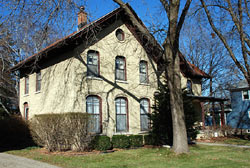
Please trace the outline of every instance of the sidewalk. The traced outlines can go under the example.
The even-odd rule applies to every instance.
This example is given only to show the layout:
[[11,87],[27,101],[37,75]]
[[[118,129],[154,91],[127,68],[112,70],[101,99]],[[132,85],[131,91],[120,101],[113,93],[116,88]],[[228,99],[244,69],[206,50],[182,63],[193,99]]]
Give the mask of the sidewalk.
[[226,144],[211,143],[201,142],[195,142],[195,144],[201,145],[216,146],[220,146],[231,147],[246,148],[250,149],[250,146],[240,145]]
[[21,157],[8,154],[2,153],[0,153],[0,167],[3,168],[59,168],[59,167],[47,164],[42,162],[29,159]]

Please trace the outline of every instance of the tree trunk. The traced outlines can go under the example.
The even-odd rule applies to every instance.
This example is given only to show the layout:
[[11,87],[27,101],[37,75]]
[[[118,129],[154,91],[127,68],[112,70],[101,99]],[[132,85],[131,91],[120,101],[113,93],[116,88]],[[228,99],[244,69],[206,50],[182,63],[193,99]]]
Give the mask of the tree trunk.
[[166,76],[168,80],[168,86],[170,93],[170,104],[172,117],[173,131],[173,150],[178,154],[182,153],[186,153],[189,151],[188,148],[187,134],[186,129],[184,113],[183,102],[181,83],[181,77],[179,59],[178,52],[172,52],[171,48],[169,44],[167,44],[165,48],[165,54],[170,62],[172,62],[167,66],[166,67]]

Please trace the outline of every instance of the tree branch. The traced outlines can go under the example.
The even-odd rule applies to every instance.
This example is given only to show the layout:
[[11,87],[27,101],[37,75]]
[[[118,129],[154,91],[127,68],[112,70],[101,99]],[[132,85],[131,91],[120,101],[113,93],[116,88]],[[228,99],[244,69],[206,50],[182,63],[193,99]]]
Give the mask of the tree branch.
[[211,26],[213,30],[217,35],[220,39],[228,51],[231,57],[235,63],[237,67],[241,70],[245,77],[248,78],[248,74],[246,70],[245,69],[236,58],[232,50],[228,44],[226,40],[222,34],[215,26],[210,13],[207,8],[206,4],[205,4],[204,0],[200,0],[201,3],[203,8],[204,8],[206,15],[208,19],[209,23]]
[[182,11],[179,21],[177,25],[176,36],[176,38],[179,38],[180,32],[181,29],[183,24],[189,8],[192,1],[193,0],[187,0],[185,6]]

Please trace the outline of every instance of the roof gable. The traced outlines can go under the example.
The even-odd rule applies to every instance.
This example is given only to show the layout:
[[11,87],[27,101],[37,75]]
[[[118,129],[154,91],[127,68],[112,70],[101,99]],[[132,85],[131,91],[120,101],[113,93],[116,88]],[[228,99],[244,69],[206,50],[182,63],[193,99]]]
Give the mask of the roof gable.
[[[125,11],[120,7],[107,14],[100,18],[86,25],[79,30],[74,32],[71,34],[53,43],[35,54],[20,62],[10,69],[13,71],[34,66],[36,66],[36,63],[41,62],[45,60],[55,53],[58,55],[68,50],[70,50],[81,44],[88,39],[93,38],[92,32],[99,33],[102,29],[107,27],[111,24],[115,22],[116,20],[121,19],[125,23],[128,28],[145,50],[152,58],[156,63],[162,62],[161,57],[163,53],[163,49],[155,39],[153,39],[154,43],[155,44],[151,44],[142,34],[136,27],[132,25],[131,21],[129,19],[126,15]],[[210,76],[192,64],[187,61],[184,56],[180,52],[180,64],[181,70],[184,75],[185,76],[203,78],[201,77],[209,78]],[[146,27],[130,6],[131,5],[127,4],[137,20],[141,23],[144,28],[147,29]],[[93,45],[96,41],[92,40],[88,45]]]

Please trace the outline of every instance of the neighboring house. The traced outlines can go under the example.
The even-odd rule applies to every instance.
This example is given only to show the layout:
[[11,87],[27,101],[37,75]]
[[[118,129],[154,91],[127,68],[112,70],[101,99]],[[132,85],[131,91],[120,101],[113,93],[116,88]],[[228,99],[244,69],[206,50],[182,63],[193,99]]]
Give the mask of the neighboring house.
[[[154,104],[154,95],[158,88],[158,84],[157,75],[161,57],[162,49],[158,43],[153,45],[144,38],[139,31],[132,24],[125,12],[121,7],[109,13],[96,21],[86,24],[87,18],[86,14],[83,10],[78,14],[79,30],[64,38],[52,44],[38,53],[15,65],[12,69],[12,71],[20,70],[20,98],[19,102],[21,113],[25,119],[31,119],[35,114],[54,113],[79,112],[86,112],[94,116],[94,126],[93,131],[111,136],[114,134],[136,134],[143,133],[149,130],[149,124],[147,113],[150,113],[152,104]],[[184,56],[180,55],[181,61],[180,68],[181,66],[182,88],[187,86],[194,95],[201,96],[201,79],[209,76],[185,60]],[[142,25],[146,28],[142,22],[129,5],[128,5],[135,16]]]
[[248,133],[250,133],[250,88],[247,83],[243,84],[243,82],[240,82],[240,84],[238,84],[237,88],[231,89],[231,104],[232,112],[230,112],[227,116],[227,124],[236,129],[241,129],[247,132]]

